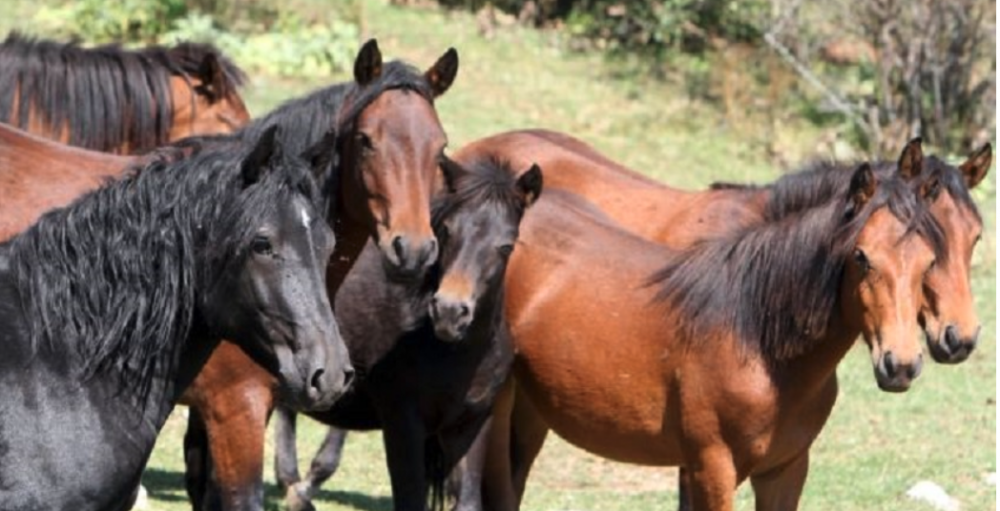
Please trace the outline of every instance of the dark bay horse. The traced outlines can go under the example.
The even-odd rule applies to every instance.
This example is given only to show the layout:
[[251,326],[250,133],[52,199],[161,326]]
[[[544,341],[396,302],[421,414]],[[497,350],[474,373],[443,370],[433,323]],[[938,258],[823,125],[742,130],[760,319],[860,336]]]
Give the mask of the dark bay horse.
[[324,288],[324,271],[335,241],[320,212],[321,194],[304,161],[281,154],[272,129],[250,148],[202,153],[167,165],[160,160],[83,197],[69,207],[48,212],[35,225],[0,246],[0,386],[0,502],[9,510],[60,509],[129,510],[143,468],[170,410],[224,334],[240,346],[280,381],[289,398],[303,407],[329,406],[344,390],[343,382],[335,379],[349,364]]
[[[429,485],[432,489],[432,508],[441,503],[443,479],[466,453],[488,419],[492,401],[508,373],[513,354],[502,317],[503,279],[508,257],[513,252],[522,215],[541,192],[541,172],[536,165],[517,174],[498,161],[468,162],[469,171],[446,163],[453,192],[438,199],[434,210],[435,228],[442,245],[440,269],[423,283],[407,284],[389,282],[379,270],[370,246],[337,297],[338,317],[350,318],[343,326],[353,362],[365,376],[359,379],[348,396],[329,410],[308,413],[315,420],[345,429],[382,429],[395,510],[422,510],[427,506]],[[294,429],[281,429],[277,440],[291,446],[275,452],[293,509],[312,509],[309,501],[324,479],[325,465],[315,462],[305,480],[297,482]],[[331,438],[343,440],[342,433]]]
[[234,132],[251,119],[238,90],[245,80],[243,72],[211,45],[184,43],[170,48],[153,46],[137,50],[126,50],[116,45],[82,48],[75,43],[60,43],[26,37],[14,32],[0,45],[0,120],[39,135],[75,146],[112,153],[143,153],[180,138],[196,135]]
[[[523,130],[499,134],[470,143],[456,152],[456,158],[490,156],[508,159],[516,165],[537,162],[546,169],[547,186],[568,190],[586,198],[626,229],[640,236],[673,248],[684,248],[698,241],[758,221],[774,186],[717,185],[705,190],[683,190],[670,187],[611,160],[583,142],[566,134],[543,130]],[[933,156],[923,157],[918,143],[905,153],[922,179],[914,182],[918,187],[933,175],[939,176],[943,192],[932,202],[932,213],[947,235],[949,257],[939,262],[928,275],[926,298],[920,317],[932,358],[941,363],[957,363],[966,359],[976,344],[980,327],[970,286],[971,253],[982,231],[982,219],[968,192],[985,178],[992,162],[992,148],[988,143],[956,168]],[[843,172],[830,174],[830,185],[847,189],[850,174],[845,167]],[[819,171],[831,165],[824,163],[816,166]]]
[[[939,228],[910,184],[896,178],[881,181],[866,163],[855,171],[846,192],[813,208],[786,207],[814,196],[816,183],[793,181],[782,185],[766,207],[763,221],[676,251],[638,238],[570,203],[541,200],[522,226],[521,241],[507,271],[507,316],[517,352],[514,373],[519,400],[528,399],[543,423],[580,448],[614,460],[651,465],[683,465],[690,470],[695,509],[731,509],[734,490],[741,481],[751,478],[759,509],[794,509],[805,479],[809,448],[826,421],[837,394],[836,367],[860,334],[869,346],[876,380],[882,389],[901,391],[920,373],[921,349],[915,335],[923,276],[945,249]],[[531,453],[545,434],[526,438],[512,436],[509,411],[500,406],[495,411],[485,501],[502,510],[518,506],[510,475],[530,468]]]

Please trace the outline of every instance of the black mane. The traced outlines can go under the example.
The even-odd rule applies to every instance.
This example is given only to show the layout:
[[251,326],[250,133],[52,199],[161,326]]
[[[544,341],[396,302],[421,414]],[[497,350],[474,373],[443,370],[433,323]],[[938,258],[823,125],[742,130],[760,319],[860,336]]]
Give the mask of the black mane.
[[[939,257],[943,257],[945,246],[942,230],[908,184],[897,178],[880,182],[875,196],[859,211],[852,213],[846,190],[822,202],[818,190],[834,190],[837,181],[819,173],[814,181],[790,177],[778,181],[763,221],[720,238],[705,240],[673,255],[663,269],[655,274],[650,282],[660,287],[656,300],[669,302],[678,309],[678,318],[692,339],[706,338],[716,329],[732,330],[744,345],[755,350],[772,362],[787,360],[803,353],[827,334],[835,309],[845,265],[852,252],[857,236],[874,211],[886,207],[909,228],[909,234],[923,237]],[[806,198],[814,199],[820,205],[802,210]]]
[[525,207],[524,197],[516,191],[517,175],[512,169],[508,161],[500,159],[493,154],[462,166],[442,155],[441,165],[453,167],[456,176],[452,192],[436,197],[432,206],[432,226],[436,231],[453,212],[467,204],[483,204],[490,203],[497,204],[506,211],[510,211],[518,215],[523,214]]
[[144,152],[166,143],[172,121],[173,100],[170,87],[170,76],[187,77],[198,73],[206,55],[214,55],[221,66],[229,89],[234,90],[245,82],[245,74],[214,47],[206,44],[184,43],[171,48],[152,46],[137,50],[126,50],[117,45],[107,45],[94,48],[81,48],[76,42],[62,43],[28,37],[12,31],[0,46],[0,120],[8,121],[25,130],[28,126],[29,111],[33,109],[51,127],[67,126],[70,145],[108,152],[127,143],[132,153]]
[[342,135],[353,131],[354,124],[362,111],[384,92],[397,89],[412,91],[419,94],[433,105],[433,93],[424,75],[413,66],[399,61],[395,61],[384,64],[379,77],[364,86],[359,86],[352,81],[333,85],[317,90],[302,98],[294,99],[284,103],[263,117],[255,120],[237,133],[239,137],[255,139],[270,126],[280,125],[279,138],[282,147],[295,154],[303,154],[308,151],[333,150],[333,148],[319,148],[313,147],[333,132]]
[[140,396],[146,396],[153,376],[167,369],[172,348],[183,344],[193,325],[200,287],[220,277],[227,265],[245,256],[243,249],[261,221],[290,194],[303,194],[312,201],[319,201],[318,193],[304,164],[285,158],[256,183],[245,189],[240,167],[246,151],[209,151],[168,163],[163,159],[82,197],[67,208],[54,210],[42,216],[36,224],[0,247],[8,258],[30,329],[33,350],[48,349],[67,352],[84,379],[105,372],[119,373],[123,387],[136,388]]

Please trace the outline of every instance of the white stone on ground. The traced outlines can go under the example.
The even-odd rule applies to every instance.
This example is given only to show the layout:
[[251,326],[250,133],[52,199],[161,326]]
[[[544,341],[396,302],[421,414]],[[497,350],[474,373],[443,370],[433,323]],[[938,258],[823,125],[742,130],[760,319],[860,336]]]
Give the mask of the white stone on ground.
[[147,491],[144,486],[140,484],[138,494],[135,502],[130,511],[145,511],[151,509],[150,505]]
[[917,483],[906,492],[907,496],[914,500],[920,501],[928,504],[938,511],[957,511],[961,508],[958,500],[952,497],[940,486],[933,482],[924,480]]

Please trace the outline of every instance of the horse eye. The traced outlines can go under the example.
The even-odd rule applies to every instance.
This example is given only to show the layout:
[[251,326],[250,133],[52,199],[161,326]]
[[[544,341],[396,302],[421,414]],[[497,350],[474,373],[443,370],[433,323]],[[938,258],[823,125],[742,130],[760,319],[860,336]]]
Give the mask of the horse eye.
[[356,134],[356,140],[359,145],[365,150],[369,150],[373,149],[373,144],[371,138],[367,135],[360,132]]
[[501,256],[505,257],[509,257],[514,250],[514,246],[511,244],[506,244],[501,246],[497,249]]
[[258,235],[253,238],[251,245],[251,250],[258,254],[269,255],[273,254],[273,247],[270,240],[266,236]]
[[855,260],[862,272],[862,273],[866,273],[870,268],[870,264],[868,259],[864,252],[860,249],[855,249],[853,256]]

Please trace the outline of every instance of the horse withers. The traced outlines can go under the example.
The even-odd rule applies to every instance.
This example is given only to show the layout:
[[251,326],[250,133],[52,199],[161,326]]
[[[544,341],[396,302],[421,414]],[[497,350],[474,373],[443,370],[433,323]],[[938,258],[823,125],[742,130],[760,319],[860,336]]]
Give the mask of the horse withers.
[[345,389],[341,376],[350,365],[324,290],[324,270],[335,241],[319,210],[320,193],[304,162],[282,154],[269,130],[251,148],[207,152],[168,164],[158,161],[42,217],[34,226],[0,246],[0,318],[3,322],[0,363],[0,446],[0,502],[9,510],[48,509],[109,510],[128,509],[158,433],[177,400],[224,335],[233,340],[278,379],[292,401],[308,408],[329,406]]

